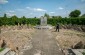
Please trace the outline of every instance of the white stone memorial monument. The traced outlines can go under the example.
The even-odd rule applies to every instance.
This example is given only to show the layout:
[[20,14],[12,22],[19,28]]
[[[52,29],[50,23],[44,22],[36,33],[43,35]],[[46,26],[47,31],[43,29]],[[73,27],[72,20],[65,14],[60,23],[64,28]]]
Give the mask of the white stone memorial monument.
[[47,17],[43,17],[43,15],[40,19],[40,25],[38,26],[36,26],[36,28],[41,29],[52,29],[52,26],[48,25],[47,24]]
[[47,26],[47,17],[43,17],[42,15],[41,19],[41,23],[40,21],[41,26]]

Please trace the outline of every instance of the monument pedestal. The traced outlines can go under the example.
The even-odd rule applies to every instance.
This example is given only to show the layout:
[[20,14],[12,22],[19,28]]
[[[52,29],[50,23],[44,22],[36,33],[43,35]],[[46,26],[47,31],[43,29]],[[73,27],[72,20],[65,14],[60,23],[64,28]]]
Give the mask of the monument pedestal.
[[48,26],[41,26],[42,29],[52,29],[52,27],[47,25]]
[[35,27],[38,29],[52,29],[52,26],[48,25],[46,26],[42,26],[40,25]]

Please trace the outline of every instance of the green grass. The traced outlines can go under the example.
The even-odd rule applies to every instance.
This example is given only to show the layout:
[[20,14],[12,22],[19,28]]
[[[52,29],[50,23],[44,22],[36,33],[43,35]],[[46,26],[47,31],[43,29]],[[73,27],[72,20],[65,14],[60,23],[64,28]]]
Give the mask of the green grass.
[[0,52],[4,50],[4,48],[0,48]]

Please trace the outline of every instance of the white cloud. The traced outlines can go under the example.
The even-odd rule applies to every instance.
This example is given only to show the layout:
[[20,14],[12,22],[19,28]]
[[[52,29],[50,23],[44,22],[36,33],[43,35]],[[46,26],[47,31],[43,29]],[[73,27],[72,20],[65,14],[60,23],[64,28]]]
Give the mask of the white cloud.
[[28,8],[26,9],[33,10],[33,8],[29,7],[25,7]]
[[45,12],[46,10],[45,9],[37,8],[25,7],[30,10],[35,11]]
[[16,11],[11,10],[8,12],[12,13]]
[[15,9],[18,11],[24,11],[24,9]]
[[63,10],[64,8],[63,7],[59,7],[58,9]]
[[9,13],[5,13],[9,16],[13,16],[17,14]]
[[28,9],[31,7],[26,7]]
[[56,12],[50,12],[48,13],[54,14]]
[[5,4],[9,2],[6,0],[0,0],[0,4]]
[[33,13],[30,13],[31,16]]
[[40,12],[45,11],[46,11],[46,10],[39,8],[35,8],[32,10],[37,11],[42,11]]

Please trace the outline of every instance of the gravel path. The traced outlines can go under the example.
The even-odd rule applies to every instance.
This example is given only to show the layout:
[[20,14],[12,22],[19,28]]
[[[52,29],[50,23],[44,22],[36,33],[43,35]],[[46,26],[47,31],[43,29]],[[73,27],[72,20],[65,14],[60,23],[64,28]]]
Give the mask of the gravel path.
[[63,55],[58,46],[56,40],[54,36],[53,38],[53,36],[49,30],[37,30],[33,36],[32,41],[31,39],[33,47],[29,50],[26,50],[23,55]]

